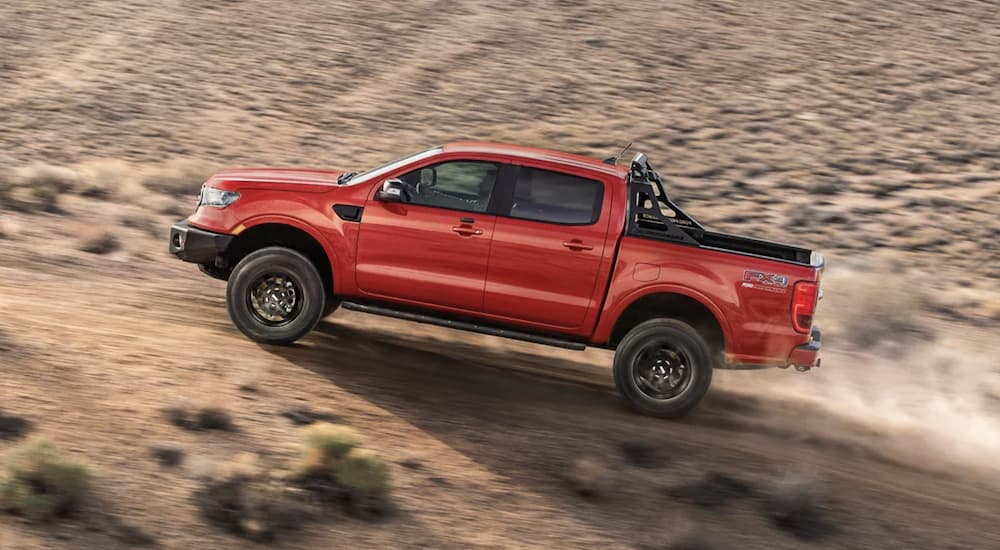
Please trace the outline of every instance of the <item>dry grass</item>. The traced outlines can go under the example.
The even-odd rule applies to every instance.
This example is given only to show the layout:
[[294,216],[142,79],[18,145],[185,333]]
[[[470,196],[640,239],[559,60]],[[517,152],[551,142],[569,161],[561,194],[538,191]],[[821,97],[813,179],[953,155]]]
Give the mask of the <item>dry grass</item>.
[[81,180],[79,195],[86,197],[105,200],[130,195],[131,186],[129,184],[134,176],[135,171],[129,164],[122,161],[111,159],[88,162],[77,169]]
[[142,185],[149,190],[175,197],[195,196],[204,182],[214,171],[204,163],[186,159],[174,159],[163,165],[155,168],[142,179]]
[[67,193],[75,190],[80,184],[80,177],[75,171],[69,168],[40,163],[36,163],[25,167],[18,171],[18,181],[19,185],[33,189],[45,189],[55,194]]
[[4,457],[3,472],[0,476],[0,510],[22,515],[32,520],[41,521],[72,512],[83,500],[88,488],[90,475],[84,465],[67,456],[53,444],[43,438],[35,438],[13,449]]
[[60,195],[73,191],[79,184],[79,175],[72,169],[37,163],[17,169],[0,167],[0,207],[23,212],[45,212],[59,214],[63,213],[59,203]]

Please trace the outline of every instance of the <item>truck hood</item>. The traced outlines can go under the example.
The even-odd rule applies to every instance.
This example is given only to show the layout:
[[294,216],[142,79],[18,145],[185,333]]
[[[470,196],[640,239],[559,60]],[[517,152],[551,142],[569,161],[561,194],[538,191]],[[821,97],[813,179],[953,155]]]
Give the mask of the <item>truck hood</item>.
[[337,179],[344,171],[332,170],[289,168],[239,168],[224,170],[215,174],[207,182],[211,184],[222,184],[221,187],[230,188],[258,189],[263,188],[279,188],[286,189],[290,186],[295,186],[297,191],[310,191],[321,192],[337,186]]

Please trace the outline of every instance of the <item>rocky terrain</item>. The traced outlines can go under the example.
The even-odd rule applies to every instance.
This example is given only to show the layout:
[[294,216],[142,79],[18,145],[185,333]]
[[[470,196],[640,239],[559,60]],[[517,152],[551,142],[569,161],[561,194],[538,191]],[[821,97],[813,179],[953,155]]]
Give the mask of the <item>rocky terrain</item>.
[[[274,470],[296,455],[303,417],[350,425],[389,463],[394,512],[374,523],[336,512],[272,543],[280,547],[688,547],[698,541],[712,548],[985,548],[999,545],[996,453],[1000,453],[1000,244],[1000,12],[991,1],[547,2],[413,1],[409,2],[109,1],[14,0],[0,4],[0,311],[0,455],[41,434],[89,466],[91,493],[73,516],[42,524],[0,514],[0,548],[109,548],[142,543],[135,529],[167,548],[228,547],[247,543],[205,521],[194,498],[204,469],[247,452]],[[607,352],[574,353],[340,312],[297,347],[263,348],[240,337],[226,317],[223,285],[166,256],[165,228],[191,210],[200,179],[223,166],[280,165],[361,169],[430,145],[459,139],[510,141],[605,157],[632,141],[667,178],[671,195],[708,227],[806,245],[824,252],[829,264],[819,319],[825,330],[824,368],[806,375],[783,372],[722,372],[707,403],[689,419],[665,423],[623,411],[611,389]],[[172,424],[164,411],[183,402],[226,411],[234,430],[189,431]],[[178,467],[163,467],[150,447],[181,450]]]

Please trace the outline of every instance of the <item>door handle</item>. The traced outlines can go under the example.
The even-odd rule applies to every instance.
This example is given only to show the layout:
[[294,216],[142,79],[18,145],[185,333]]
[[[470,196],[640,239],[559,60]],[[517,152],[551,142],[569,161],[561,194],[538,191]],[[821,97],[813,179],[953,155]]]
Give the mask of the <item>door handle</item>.
[[566,241],[562,243],[564,247],[573,250],[580,251],[587,250],[591,250],[594,248],[593,245],[587,244],[577,240],[572,241]]
[[484,230],[463,225],[464,226],[455,226],[451,228],[452,231],[460,235],[465,236],[479,235],[483,234],[483,231]]

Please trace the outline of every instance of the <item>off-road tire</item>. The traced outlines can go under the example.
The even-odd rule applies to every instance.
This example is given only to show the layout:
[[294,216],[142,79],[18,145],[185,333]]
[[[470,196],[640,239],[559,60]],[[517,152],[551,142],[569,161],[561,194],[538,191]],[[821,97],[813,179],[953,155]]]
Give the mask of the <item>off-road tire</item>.
[[[630,330],[617,346],[614,361],[614,381],[619,392],[632,409],[647,415],[666,418],[676,418],[686,415],[699,403],[709,389],[713,373],[710,350],[705,340],[691,325],[677,319],[653,319],[642,323]],[[641,389],[634,373],[639,355],[655,342],[665,342],[683,352],[686,357],[691,378],[677,395],[669,398],[653,399]]]
[[[301,253],[285,247],[268,247],[250,253],[239,262],[229,278],[226,296],[228,312],[235,326],[250,339],[264,344],[286,345],[298,340],[310,332],[322,317],[326,306],[326,294],[320,274],[315,265]],[[301,300],[298,311],[287,323],[275,326],[269,324],[256,314],[249,298],[252,284],[270,273],[286,274],[295,284],[297,300]]]

